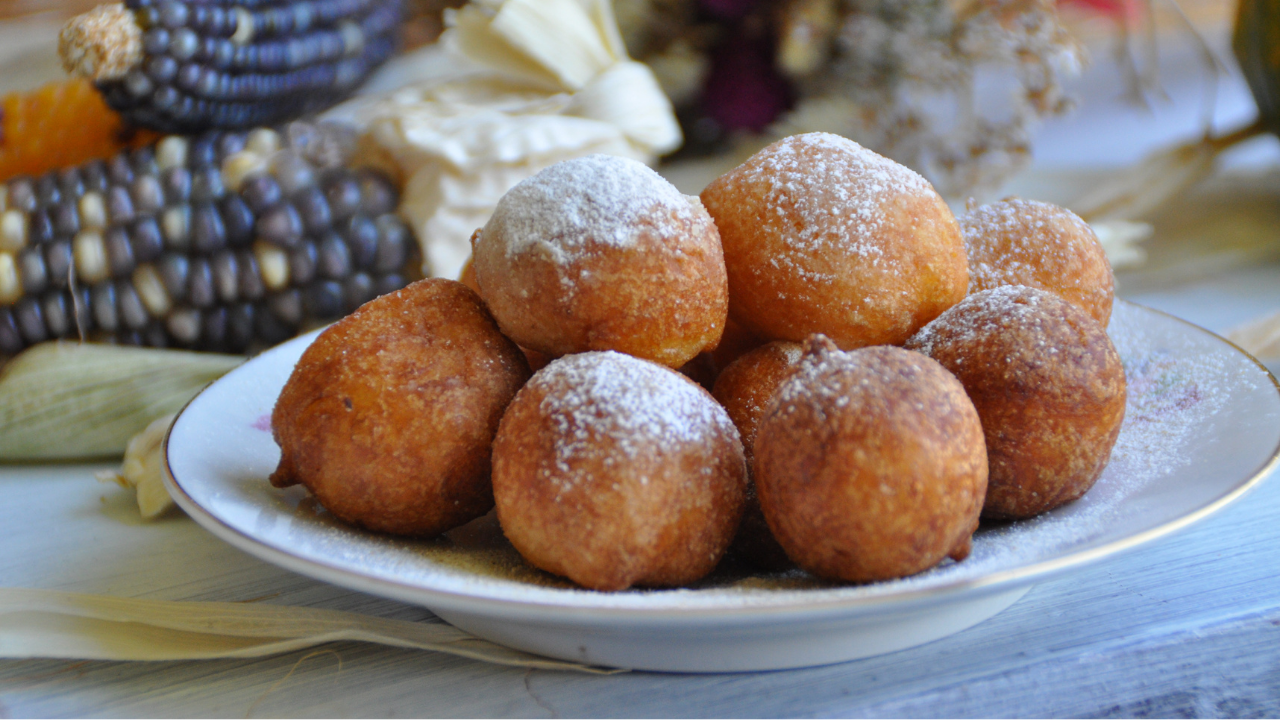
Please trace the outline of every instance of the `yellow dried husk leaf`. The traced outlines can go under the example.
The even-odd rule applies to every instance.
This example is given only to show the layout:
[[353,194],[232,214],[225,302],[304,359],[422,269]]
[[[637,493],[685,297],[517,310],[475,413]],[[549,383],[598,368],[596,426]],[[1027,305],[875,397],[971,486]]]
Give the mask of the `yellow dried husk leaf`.
[[177,412],[202,388],[244,361],[245,357],[210,353],[69,342],[53,342],[37,345],[14,357],[0,372],[0,461],[78,460],[122,455],[130,439],[159,416]]
[[123,661],[150,661],[262,657],[338,641],[355,641],[438,652],[507,666],[606,674],[625,671],[552,659],[497,645],[471,635],[434,618],[415,622],[326,609],[247,602],[180,602],[62,592],[53,590],[0,587],[0,657],[89,659]]
[[1280,310],[1232,328],[1225,333],[1224,337],[1262,361],[1273,361],[1280,360]]
[[95,474],[100,481],[115,483],[134,490],[141,517],[148,520],[155,519],[173,508],[175,504],[164,485],[164,463],[163,442],[175,418],[176,414],[167,414],[153,421],[141,432],[128,441],[120,471],[101,471]]

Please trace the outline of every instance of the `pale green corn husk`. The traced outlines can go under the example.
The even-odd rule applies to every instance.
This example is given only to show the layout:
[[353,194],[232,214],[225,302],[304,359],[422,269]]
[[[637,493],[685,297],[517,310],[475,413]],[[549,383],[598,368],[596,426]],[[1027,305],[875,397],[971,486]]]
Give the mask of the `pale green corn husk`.
[[198,391],[245,360],[242,356],[73,342],[53,342],[37,345],[14,357],[0,372],[0,461],[66,460],[121,456],[129,440],[158,417],[179,411]]

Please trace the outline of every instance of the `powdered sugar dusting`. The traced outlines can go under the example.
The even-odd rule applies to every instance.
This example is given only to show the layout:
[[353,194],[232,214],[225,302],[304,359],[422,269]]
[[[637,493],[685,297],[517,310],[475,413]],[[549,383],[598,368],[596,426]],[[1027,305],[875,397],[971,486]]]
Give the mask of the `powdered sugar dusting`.
[[[796,264],[795,258],[812,258],[828,252],[838,252],[857,256],[873,267],[889,262],[878,239],[886,225],[885,203],[895,196],[922,193],[937,194],[926,179],[908,168],[873,152],[846,138],[828,133],[809,133],[789,137],[766,148],[741,167],[741,181],[765,190],[760,200],[766,213],[790,230],[786,237],[790,254],[777,258],[776,263]],[[823,276],[803,262],[810,281],[823,280]]]
[[[1033,323],[1045,292],[1021,285],[1005,285],[967,296],[917,332],[909,341],[909,346],[927,355],[933,354],[942,333],[947,334],[949,343],[961,347],[972,345],[979,339],[1009,327],[1025,326]],[[1022,316],[1033,322],[1025,322]]]
[[[851,404],[863,408],[871,407],[889,388],[900,387],[904,373],[915,373],[918,379],[931,371],[923,364],[930,361],[916,353],[896,352],[892,355],[882,354],[875,360],[864,354],[898,350],[889,346],[869,348],[848,352],[840,351],[832,340],[817,334],[806,342],[803,355],[793,372],[779,387],[775,395],[778,408],[784,418],[796,414],[800,407],[817,416],[826,416],[826,408],[843,408]],[[911,391],[917,389],[921,385],[911,385]]]
[[539,247],[559,264],[572,263],[596,246],[632,247],[642,232],[672,228],[680,223],[692,221],[693,211],[689,199],[649,167],[632,159],[597,154],[558,163],[519,183],[503,196],[481,234],[486,241],[495,237],[505,244],[505,252],[512,257]]
[[601,437],[610,439],[608,451],[622,455],[621,461],[635,460],[642,454],[686,444],[704,444],[711,432],[736,432],[725,410],[698,386],[678,373],[650,362],[612,351],[568,355],[552,362],[530,380],[530,387],[547,393],[540,406],[541,413],[550,420],[556,431],[556,463],[563,482],[574,482],[574,459],[599,452]]
[[783,343],[778,346],[785,356],[787,364],[794,365],[799,361],[803,354],[803,346],[797,343]]
[[1010,198],[1000,202],[978,207],[958,217],[969,264],[970,292],[1011,284],[1034,285],[1051,290],[1061,289],[1088,298],[1091,303],[1108,303],[1113,285],[1104,252],[1091,227],[1070,210],[1039,201]]

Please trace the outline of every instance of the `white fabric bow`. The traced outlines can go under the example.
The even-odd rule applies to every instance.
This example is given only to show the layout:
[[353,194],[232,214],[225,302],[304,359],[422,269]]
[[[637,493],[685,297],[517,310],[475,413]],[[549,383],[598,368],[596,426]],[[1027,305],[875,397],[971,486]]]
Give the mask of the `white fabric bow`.
[[448,63],[435,62],[434,75],[402,89],[374,107],[367,121],[367,134],[408,179],[400,211],[414,226],[424,247],[427,274],[456,278],[470,253],[469,238],[487,219],[500,197],[517,182],[558,161],[594,153],[620,155],[648,162],[680,145],[682,138],[672,107],[649,68],[628,58],[608,0],[477,0],[445,17],[450,26],[432,52],[449,53]]

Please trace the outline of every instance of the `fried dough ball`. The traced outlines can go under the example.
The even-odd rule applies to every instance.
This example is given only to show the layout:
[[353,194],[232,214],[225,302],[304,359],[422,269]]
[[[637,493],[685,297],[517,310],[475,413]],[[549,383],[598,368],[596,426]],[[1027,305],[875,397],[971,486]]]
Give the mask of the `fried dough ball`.
[[739,435],[725,412],[705,390],[673,370],[617,352],[592,352],[561,357],[536,374],[517,395],[501,421],[493,452],[493,483],[499,521],[508,539],[530,564],[594,590],[619,590],[634,586],[680,586],[697,580],[712,570],[728,547],[741,515],[746,482],[745,462]]
[[616,350],[676,368],[719,341],[726,320],[728,296],[723,256],[715,225],[697,198],[686,196],[644,164],[621,157],[595,155],[555,164],[516,185],[499,202],[489,222],[473,237],[474,271],[481,293],[505,333],[520,345],[553,357],[592,350]]
[[929,183],[918,174],[847,139],[826,132],[791,136],[772,144],[707,186],[700,197],[719,228],[729,280],[730,310],[733,321],[768,339],[802,341],[812,333],[824,333],[843,349],[882,344],[898,344],[965,295],[968,281],[967,264],[958,225],[948,206]]
[[908,341],[907,346],[928,354],[957,376],[977,408],[984,429],[991,475],[983,516],[994,519],[1027,518],[1078,499],[1093,486],[1107,464],[1124,418],[1127,380],[1120,359],[1103,328],[1083,310],[1047,291],[1020,286],[1004,286],[969,296]]
[[1081,308],[1105,328],[1109,320],[1114,296],[1114,276],[1107,257],[1092,228],[1070,210],[1044,202],[1012,198],[972,209],[958,218],[969,262],[970,280],[969,292],[974,293],[1006,285],[1022,285],[1049,291]]
[[459,282],[429,278],[369,302],[322,332],[303,354],[278,398],[272,414],[272,432],[281,450],[281,461],[269,481],[278,488],[302,483],[322,505],[340,519],[376,531],[417,536],[434,536],[485,514],[493,505],[490,481],[490,450],[502,413],[531,373],[520,350],[500,332],[478,296]]
[[793,372],[800,360],[804,350],[802,344],[786,341],[774,341],[747,352],[736,360],[718,376],[712,394],[724,407],[740,433],[746,455],[750,460],[758,426],[769,400],[782,382]]
[[743,329],[730,319],[726,319],[724,330],[719,343],[714,349],[702,352],[679,369],[681,373],[689,377],[709,391],[711,391],[720,373],[735,360],[747,352],[768,342]]
[[[784,341],[774,341],[747,352],[732,363],[717,377],[712,393],[725,409],[739,431],[750,471],[757,429],[770,399],[779,386],[794,371],[803,353],[801,344]],[[731,548],[735,555],[761,569],[778,571],[791,565],[784,551],[774,538],[763,515],[754,482],[749,482],[743,518]]]
[[709,357],[709,364],[717,375],[740,357],[750,351],[763,345],[768,341],[747,330],[730,318],[726,322],[720,343],[712,350],[706,353]]
[[473,258],[469,257],[464,264],[459,273],[458,281],[475,291],[479,294],[480,290],[475,275]]
[[[475,276],[473,260],[469,257],[461,269],[458,280],[465,285],[478,293],[480,292]],[[522,347],[521,349],[525,356],[531,370],[535,372],[545,366],[552,359],[547,356],[531,349]]]
[[786,554],[801,567],[820,577],[853,582],[868,582],[900,577],[926,570],[948,556],[958,560],[968,556],[987,484],[987,461],[979,416],[956,378],[926,356],[895,347],[881,346],[843,352],[823,336],[808,339],[799,367],[776,391],[759,426],[754,447],[754,476],[765,517]]

